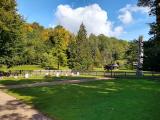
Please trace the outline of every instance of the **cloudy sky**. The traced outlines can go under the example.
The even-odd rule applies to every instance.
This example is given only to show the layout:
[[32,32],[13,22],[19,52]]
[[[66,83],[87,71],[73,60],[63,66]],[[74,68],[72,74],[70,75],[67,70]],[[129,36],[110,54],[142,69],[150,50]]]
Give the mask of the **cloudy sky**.
[[67,29],[74,33],[78,31],[79,27],[82,22],[84,23],[89,34],[93,33],[97,35],[102,34],[104,34],[108,36],[113,36],[121,39],[130,40],[136,39],[139,35],[144,35],[144,38],[147,40],[149,37],[148,33],[149,29],[148,23],[154,21],[154,18],[149,16],[148,15],[149,8],[147,8],[137,7],[136,4],[137,0],[17,0],[19,12],[25,17],[28,22],[33,22],[35,21],[46,27],[53,27],[59,24],[63,26]]

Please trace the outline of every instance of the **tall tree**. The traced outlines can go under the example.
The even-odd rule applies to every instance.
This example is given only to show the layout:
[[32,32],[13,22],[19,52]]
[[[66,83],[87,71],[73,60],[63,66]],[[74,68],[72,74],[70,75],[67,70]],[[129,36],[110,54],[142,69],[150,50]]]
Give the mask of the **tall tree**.
[[18,56],[20,56],[22,50],[22,43],[21,45],[23,35],[22,24],[23,26],[23,21],[22,17],[18,14],[16,7],[16,1],[14,0],[1,0],[0,3],[0,38],[0,64],[5,64],[9,67],[10,67],[15,64],[18,60]]
[[72,67],[72,69],[77,70],[87,70],[91,67],[92,63],[92,61],[90,49],[88,40],[87,36],[87,32],[83,23],[80,26],[80,28],[77,35],[76,40],[72,45],[70,62],[70,67]]
[[52,54],[55,58],[56,56],[57,64],[57,69],[59,69],[60,65],[65,66],[67,65],[67,56],[66,52],[70,41],[71,35],[67,30],[62,27],[63,26],[58,25],[58,26],[54,28],[55,29],[51,31],[49,37],[49,41],[51,44],[52,48],[51,52],[52,50]]
[[149,14],[155,16],[156,16],[156,22],[152,23],[151,25],[151,29],[150,34],[153,34],[154,35],[154,39],[158,40],[158,38],[160,42],[160,0],[138,0],[138,5],[141,6],[145,6],[143,7],[147,6],[151,8],[149,9],[151,9]]
[[151,28],[150,32],[149,33],[154,36],[149,40],[150,41],[145,42],[144,47],[144,69],[147,70],[151,70],[160,71],[160,66],[159,62],[160,58],[160,48],[159,50],[160,46],[160,0],[138,0],[138,5],[141,6],[147,6],[151,8],[150,12],[149,14],[154,16],[156,17],[156,21],[150,24]]

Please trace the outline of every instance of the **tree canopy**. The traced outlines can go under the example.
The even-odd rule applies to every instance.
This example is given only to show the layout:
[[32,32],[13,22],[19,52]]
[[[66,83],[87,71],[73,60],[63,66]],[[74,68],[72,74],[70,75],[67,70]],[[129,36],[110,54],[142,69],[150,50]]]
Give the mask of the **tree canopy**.
[[19,57],[21,54],[21,50],[22,52],[23,45],[21,44],[23,39],[23,29],[22,31],[23,22],[24,22],[22,18],[17,12],[16,5],[16,1],[14,0],[1,0],[0,3],[0,38],[0,62],[7,65],[9,67],[15,64],[16,64],[17,60],[18,62],[20,58]]

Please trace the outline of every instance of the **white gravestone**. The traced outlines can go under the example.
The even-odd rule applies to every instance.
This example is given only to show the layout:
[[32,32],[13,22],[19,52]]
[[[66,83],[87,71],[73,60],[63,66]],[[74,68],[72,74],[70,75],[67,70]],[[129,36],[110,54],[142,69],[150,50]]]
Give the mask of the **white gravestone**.
[[59,77],[60,75],[60,73],[58,71],[56,74],[56,77]]
[[15,79],[19,78],[17,77],[19,76],[14,76]]
[[80,74],[78,71],[76,75],[79,76]]
[[45,76],[48,76],[49,75],[48,71],[46,74],[45,72]]
[[25,75],[25,78],[29,78],[29,74],[27,72]]
[[74,76],[74,73],[71,73],[71,76]]
[[65,75],[66,76],[68,76],[67,72]]

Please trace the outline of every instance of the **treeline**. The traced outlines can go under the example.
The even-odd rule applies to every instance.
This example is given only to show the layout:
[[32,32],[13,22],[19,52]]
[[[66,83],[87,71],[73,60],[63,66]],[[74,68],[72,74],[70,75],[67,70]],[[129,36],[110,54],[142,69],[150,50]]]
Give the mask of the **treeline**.
[[[54,28],[47,28],[47,29],[37,23],[31,23],[33,24],[25,23],[24,22],[23,29],[23,37],[21,41],[21,46],[24,46],[23,47],[20,54],[13,57],[12,60],[12,65],[22,65],[26,64],[33,65],[40,65],[45,68],[55,69],[59,69],[61,67],[59,66],[65,67],[67,66],[72,69],[77,70],[90,70],[94,68],[95,67],[102,67],[107,64],[115,63],[115,62],[121,65],[123,65],[123,63],[128,44],[126,41],[115,39],[117,38],[109,38],[104,35],[94,36],[96,35],[92,34],[89,36],[87,36],[87,32],[84,25],[82,24],[77,34],[78,35],[75,35],[71,33],[67,30],[61,26],[59,25]],[[6,63],[3,64],[7,64],[7,61]]]
[[16,0],[1,0],[0,3],[0,62],[1,65],[7,65],[7,67],[11,67],[17,65],[40,65],[46,68],[59,69],[61,65],[64,67],[68,67],[75,70],[87,70],[92,69],[95,67],[102,67],[107,64],[111,64],[116,63],[121,66],[124,64],[125,54],[129,43],[128,42],[111,37],[111,38],[104,35],[100,35],[96,36],[97,35],[92,34],[88,37],[85,27],[82,23],[76,36],[61,26],[59,25],[54,28],[45,28],[37,23],[36,22],[31,24],[30,23],[26,23],[22,16],[17,12],[16,5]]

